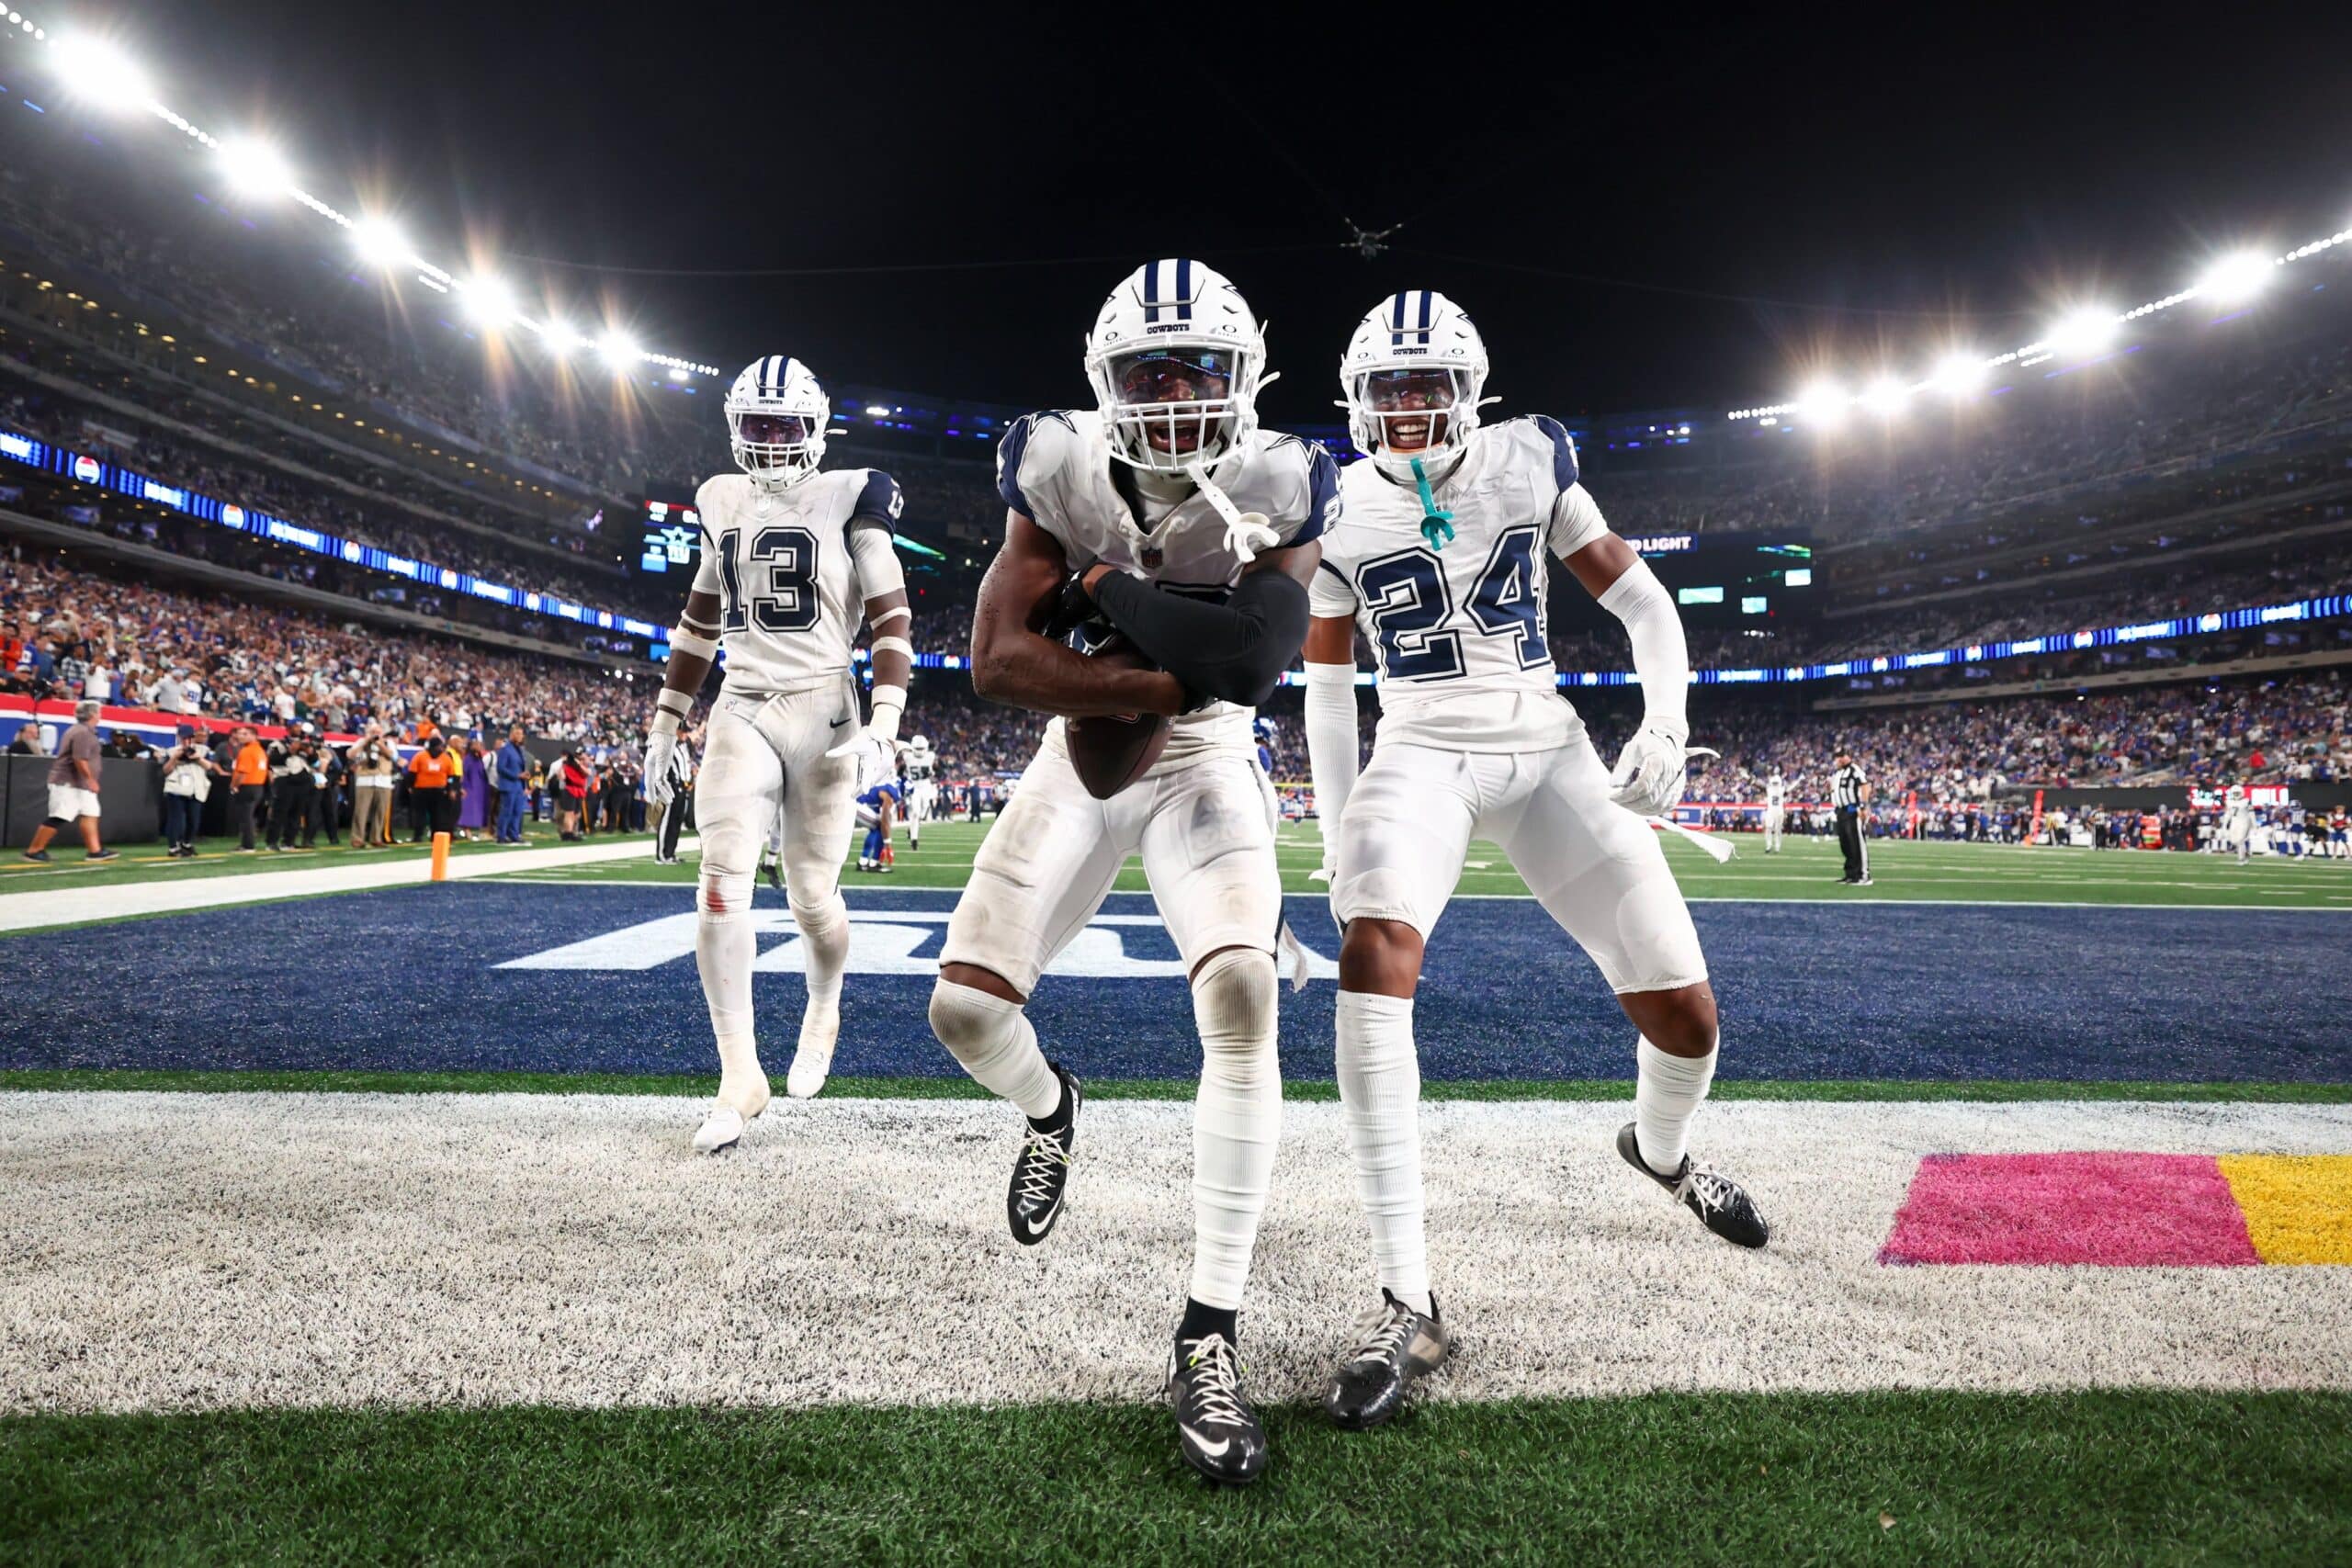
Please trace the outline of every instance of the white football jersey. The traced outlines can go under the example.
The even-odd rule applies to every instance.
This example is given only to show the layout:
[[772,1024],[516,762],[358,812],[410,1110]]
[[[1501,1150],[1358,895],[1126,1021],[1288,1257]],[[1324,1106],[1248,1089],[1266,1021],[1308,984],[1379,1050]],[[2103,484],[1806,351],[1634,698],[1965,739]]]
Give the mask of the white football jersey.
[[1768,806],[1780,807],[1786,805],[1787,786],[1784,777],[1776,774],[1768,778],[1765,787],[1765,801]]
[[877,469],[822,471],[781,491],[762,491],[745,474],[719,474],[702,484],[695,498],[704,547],[693,590],[719,595],[727,689],[771,693],[800,691],[840,679],[850,667],[854,638],[864,619],[864,602],[847,542],[852,525],[893,530],[904,502],[896,481]]
[[2224,792],[2224,808],[2226,815],[2234,818],[2250,816],[2254,812],[2249,791],[2244,784],[2231,784]]
[[909,747],[903,753],[905,774],[910,783],[929,782],[933,776],[936,764],[935,752],[926,745],[921,748]]
[[1352,615],[1375,652],[1382,714],[1378,734],[1455,750],[1519,751],[1565,746],[1583,732],[1579,718],[1559,690],[1548,644],[1547,589],[1550,557],[1572,555],[1608,531],[1599,507],[1579,483],[1574,443],[1555,421],[1537,415],[1476,430],[1453,471],[1433,489],[1438,507],[1451,512],[1455,537],[1432,550],[1420,529],[1425,513],[1415,487],[1392,481],[1369,462],[1354,463],[1341,474],[1344,516],[1324,542],[1322,562],[1310,589],[1311,613],[1319,617]]
[[[1009,429],[998,450],[999,491],[1008,507],[1031,518],[1060,544],[1072,570],[1102,561],[1173,592],[1221,601],[1240,576],[1241,562],[1226,546],[1227,525],[1205,496],[1194,492],[1147,529],[1119,484],[1094,411],[1046,411],[1024,416]],[[1238,455],[1220,463],[1211,477],[1241,513],[1263,513],[1285,547],[1320,538],[1340,515],[1337,466],[1323,447],[1293,435],[1258,430]],[[1219,702],[1178,719],[1163,757],[1170,761],[1191,758],[1210,747],[1251,751],[1250,709]]]

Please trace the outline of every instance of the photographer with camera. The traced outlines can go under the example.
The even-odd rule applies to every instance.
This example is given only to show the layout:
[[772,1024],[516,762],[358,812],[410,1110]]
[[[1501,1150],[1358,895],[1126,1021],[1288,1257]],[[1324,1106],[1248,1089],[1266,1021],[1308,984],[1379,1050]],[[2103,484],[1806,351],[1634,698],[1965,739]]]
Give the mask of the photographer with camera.
[[203,805],[210,792],[214,779],[228,776],[193,726],[179,726],[175,747],[164,755],[164,832],[171,858],[193,858],[198,852],[194,844],[199,833]]
[[362,739],[351,747],[346,759],[352,784],[353,812],[352,848],[366,849],[390,843],[395,778],[399,766],[397,751],[385,736],[383,724],[370,719]]

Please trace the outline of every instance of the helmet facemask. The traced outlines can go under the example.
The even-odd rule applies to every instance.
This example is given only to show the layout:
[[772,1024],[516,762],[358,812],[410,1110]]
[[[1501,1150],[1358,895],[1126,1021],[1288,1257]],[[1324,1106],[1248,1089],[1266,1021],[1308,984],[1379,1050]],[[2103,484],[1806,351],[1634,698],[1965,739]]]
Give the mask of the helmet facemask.
[[824,416],[800,412],[788,412],[768,408],[730,405],[726,410],[732,455],[739,467],[762,489],[781,490],[800,482],[818,469],[825,446]]
[[1251,350],[1230,345],[1162,341],[1112,354],[1089,366],[1112,456],[1141,469],[1174,474],[1214,466],[1238,449],[1254,425],[1253,398],[1258,368]]
[[1476,425],[1479,389],[1474,373],[1467,367],[1422,363],[1374,368],[1354,375],[1346,387],[1353,439],[1381,471],[1400,479],[1411,479],[1416,459],[1430,478],[1453,464]]

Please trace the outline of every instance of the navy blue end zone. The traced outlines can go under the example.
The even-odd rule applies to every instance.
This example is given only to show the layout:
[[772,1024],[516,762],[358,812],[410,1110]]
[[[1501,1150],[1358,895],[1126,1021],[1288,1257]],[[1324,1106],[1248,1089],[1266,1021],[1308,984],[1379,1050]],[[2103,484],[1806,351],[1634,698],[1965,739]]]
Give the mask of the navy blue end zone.
[[[692,910],[687,889],[471,883],[327,897],[0,939],[16,986],[0,1021],[0,1067],[495,1071],[707,1073],[715,1069],[691,949],[642,971],[514,969],[497,965]],[[2294,912],[1807,905],[1758,902],[1696,906],[1725,1021],[1724,1077],[2352,1082],[2352,966],[2344,963],[2346,918]],[[1433,941],[1416,1021],[1429,1078],[1629,1078],[1632,1032],[1592,967],[1530,901],[1459,900]],[[1047,976],[1031,1011],[1047,1048],[1089,1077],[1191,1078],[1198,1058],[1183,980]],[[837,1074],[949,1077],[956,1070],[927,1030],[928,973],[954,894],[858,888],[854,911],[928,916],[919,934],[899,926],[909,974],[851,973]],[[1299,1079],[1331,1077],[1331,981],[1283,998],[1283,1067]],[[797,974],[762,974],[755,990],[772,1071],[784,1067],[803,994]],[[1146,919],[1103,938],[1132,959],[1175,967],[1165,931]],[[1289,916],[1310,946],[1331,957],[1338,944],[1321,897],[1292,897]],[[1148,896],[1117,895],[1105,915],[1149,917]]]

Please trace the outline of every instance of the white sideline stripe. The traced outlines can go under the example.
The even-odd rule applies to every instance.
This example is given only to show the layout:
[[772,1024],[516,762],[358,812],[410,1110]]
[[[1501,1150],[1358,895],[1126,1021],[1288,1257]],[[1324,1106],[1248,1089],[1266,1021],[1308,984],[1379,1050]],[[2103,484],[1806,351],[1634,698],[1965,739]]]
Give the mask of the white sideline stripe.
[[[2337,914],[2348,911],[2302,905],[2125,902],[2104,900],[2038,900],[1997,898],[1905,898],[1826,896],[1818,897],[1721,895],[1686,895],[1686,904],[1840,905],[1955,907],[1992,910],[2014,908],[2155,909],[2184,911],[2271,912]],[[508,875],[502,880],[523,884],[585,888],[665,887],[691,893],[692,882],[647,878]],[[864,887],[947,896],[961,892],[956,887],[908,882],[896,884],[845,883],[844,895]],[[1532,894],[1469,893],[1456,890],[1451,900],[1533,902]],[[1314,897],[1327,893],[1319,886],[1286,892],[1288,897]],[[1115,890],[1132,896],[1146,889]],[[2330,896],[2351,900],[2352,895]]]
[[[350,892],[430,882],[429,856],[421,847],[416,856],[386,863],[226,874],[181,882],[135,882],[89,887],[0,894],[0,932],[145,914],[181,912],[319,894]],[[650,857],[649,841],[633,841],[451,854],[447,874],[451,880],[471,880],[512,872]]]
[[[1069,1210],[1047,1245],[1027,1250],[1005,1235],[1001,1201],[1018,1122],[989,1101],[776,1100],[734,1155],[713,1160],[686,1153],[700,1106],[660,1097],[127,1093],[0,1095],[0,1178],[11,1213],[0,1257],[0,1412],[541,1402],[562,1405],[1142,1400],[1154,1386],[1184,1281],[1191,1232],[1189,1103],[1107,1101],[1088,1107]],[[1614,1154],[1623,1104],[1448,1102],[1425,1106],[1434,1273],[1461,1347],[1433,1393],[1466,1400],[1685,1389],[2352,1388],[2352,1270],[2318,1267],[2172,1269],[1887,1268],[1873,1261],[1922,1154],[1959,1150],[2352,1151],[2352,1106],[2159,1103],[1721,1103],[1703,1113],[1696,1146],[1755,1191],[1778,1232],[1761,1254],[1719,1243]],[[1311,1401],[1373,1285],[1336,1104],[1291,1105],[1244,1325],[1252,1393],[1268,1401]]]

